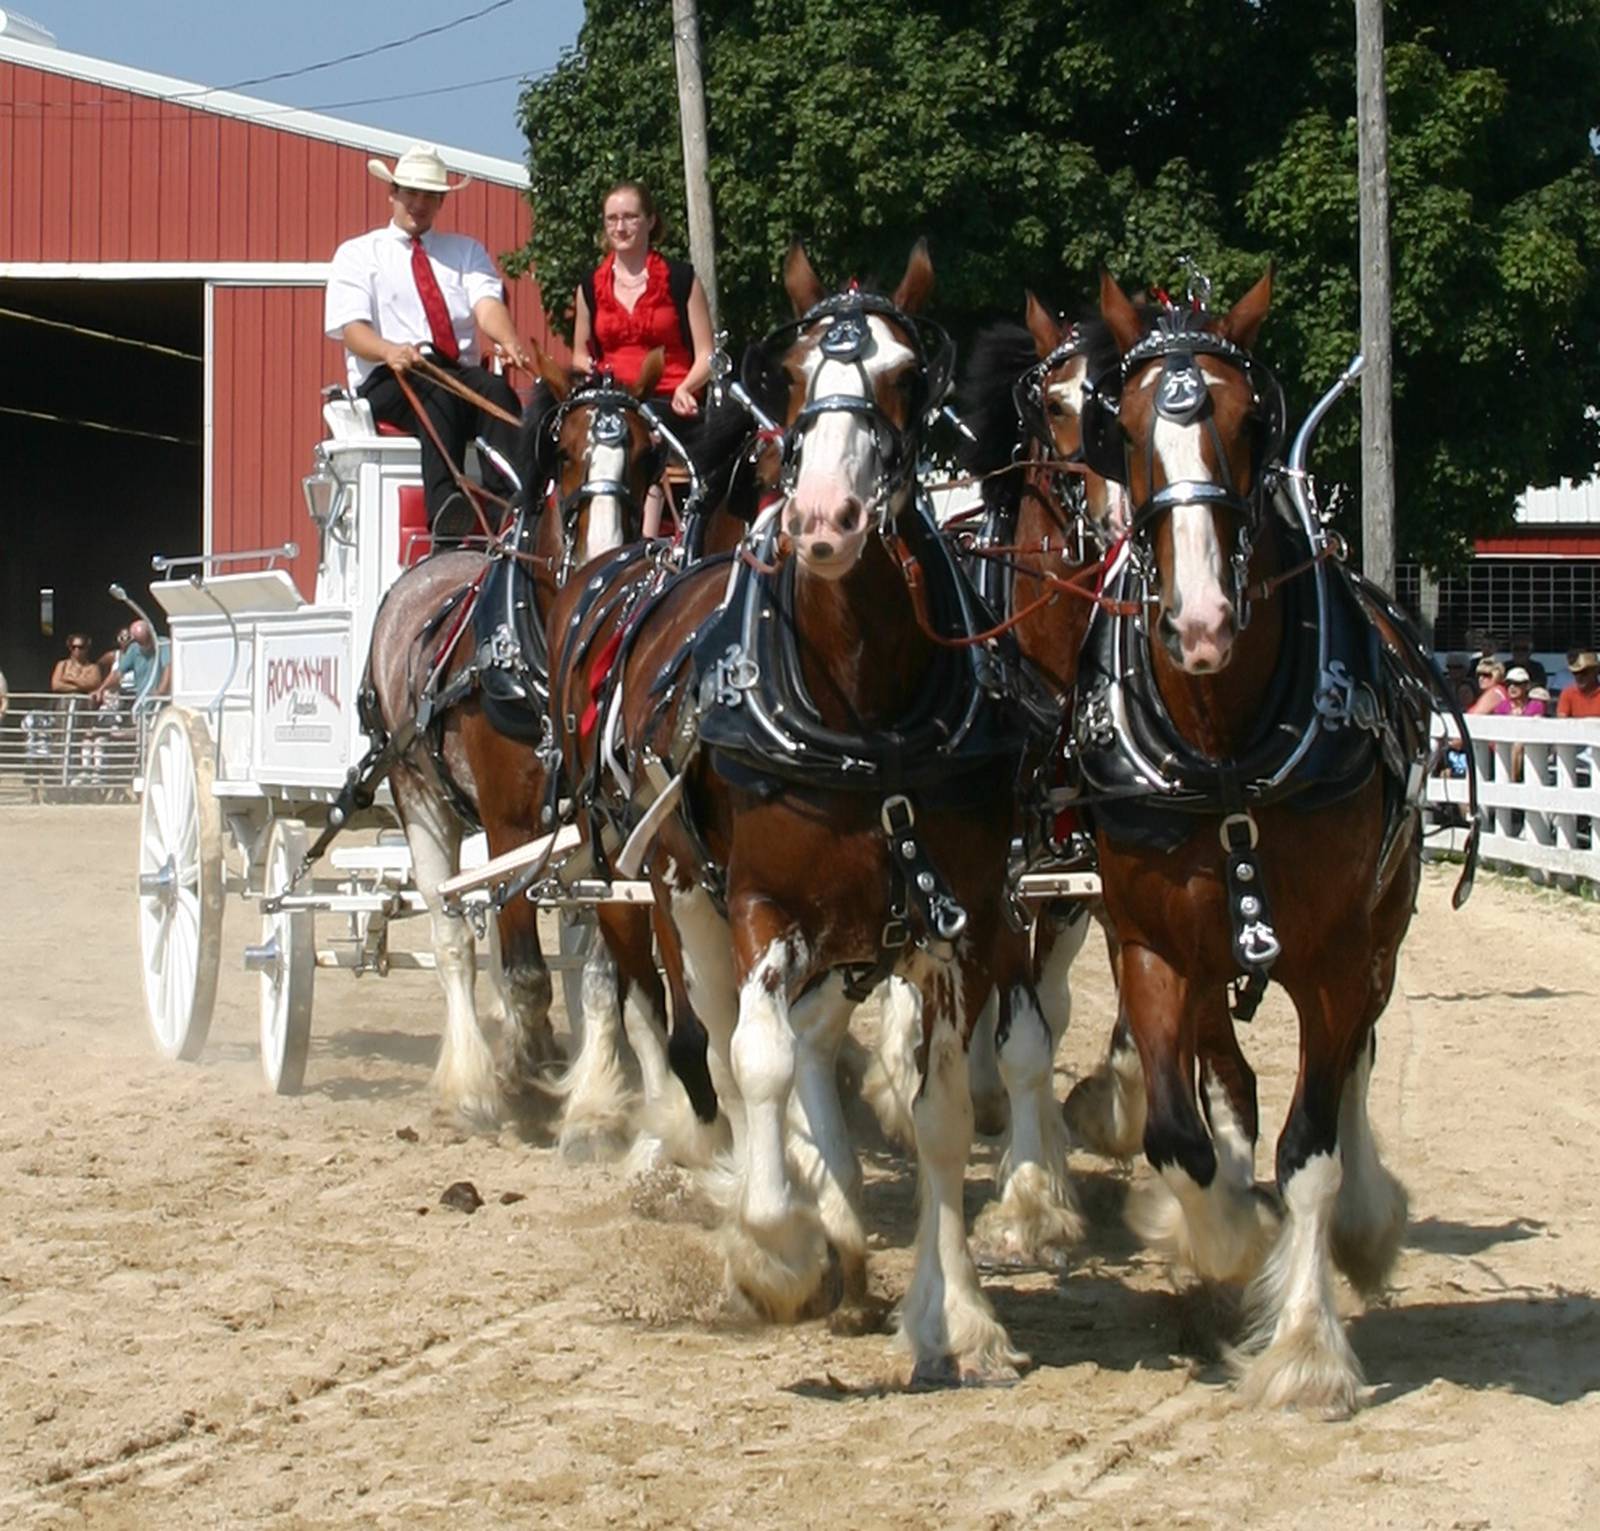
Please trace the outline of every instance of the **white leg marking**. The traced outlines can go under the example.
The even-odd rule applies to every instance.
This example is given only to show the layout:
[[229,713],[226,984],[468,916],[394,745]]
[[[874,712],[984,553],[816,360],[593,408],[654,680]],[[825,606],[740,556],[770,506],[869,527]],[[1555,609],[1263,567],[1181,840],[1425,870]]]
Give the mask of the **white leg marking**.
[[738,1021],[732,1038],[731,1065],[743,1105],[746,1128],[734,1218],[725,1239],[730,1283],[766,1315],[787,1322],[800,1317],[816,1295],[827,1268],[827,1247],[816,1208],[790,1180],[787,1153],[787,1119],[796,1066],[796,1041],[790,1024],[788,990],[799,959],[797,936],[773,941],[750,970],[740,992]]
[[900,1311],[900,1334],[914,1356],[913,1382],[992,1381],[1011,1379],[1027,1358],[1014,1349],[979,1285],[966,1236],[963,1202],[965,1172],[973,1131],[967,1064],[954,1020],[957,1013],[953,997],[960,990],[957,975],[949,971],[931,980],[944,991],[935,1001],[924,984],[924,1004],[935,1007],[926,1078],[914,1108],[919,1165],[919,1213],[914,1274]]
[[417,802],[403,817],[416,883],[428,906],[437,973],[446,1001],[446,1029],[433,1081],[445,1105],[470,1124],[484,1128],[497,1127],[502,1113],[502,1100],[492,1052],[479,1026],[474,1005],[475,951],[471,931],[463,917],[444,915],[437,896],[438,885],[455,871],[459,849],[459,830],[438,822],[427,806]]
[[1348,1416],[1366,1396],[1362,1372],[1335,1309],[1328,1235],[1342,1175],[1338,1155],[1317,1154],[1294,1173],[1284,1190],[1286,1218],[1278,1241],[1247,1294],[1248,1327],[1246,1337],[1232,1359],[1240,1377],[1240,1395],[1247,1402],[1266,1407],[1292,1406],[1334,1417]]
[[1208,1066],[1202,1066],[1202,1080],[1214,1149],[1218,1160],[1218,1173],[1235,1185],[1248,1188],[1254,1184],[1256,1145],[1246,1132],[1222,1084]]
[[843,993],[843,979],[835,974],[794,1006],[790,1015],[796,1043],[796,1069],[791,1124],[790,1154],[797,1175],[816,1200],[825,1234],[839,1257],[846,1292],[857,1297],[865,1291],[866,1234],[858,1211],[862,1174],[849,1138],[838,1087],[838,1053],[847,1031],[853,1004]]
[[581,1046],[559,1089],[567,1096],[558,1138],[561,1153],[574,1160],[613,1159],[625,1151],[631,1138],[631,1121],[635,1104],[620,1052],[622,1029],[616,964],[603,939],[594,940],[583,969],[581,986],[583,1017]]
[[1141,1061],[1131,1041],[1122,1046],[1115,1036],[1106,1060],[1092,1074],[1080,1081],[1069,1093],[1064,1112],[1066,1123],[1078,1142],[1092,1152],[1119,1159],[1133,1159],[1141,1150],[1148,1107]]
[[1004,1191],[999,1201],[986,1208],[977,1225],[976,1238],[989,1257],[1004,1263],[1058,1263],[1081,1237],[1083,1228],[1066,1173],[1066,1132],[1053,1087],[1054,1039],[1031,993],[1019,986],[1011,996],[1011,1025],[999,1054],[999,1067],[1010,1100],[1011,1140],[999,1172]]
[[917,989],[902,979],[892,978],[877,991],[880,999],[880,1022],[877,1045],[862,1081],[861,1094],[876,1116],[885,1134],[909,1150],[916,1144],[912,1108],[920,1083],[916,1056],[922,1033],[922,1001]]
[[1408,1199],[1402,1183],[1383,1165],[1366,1110],[1372,1063],[1371,1048],[1366,1046],[1341,1095],[1338,1138],[1344,1173],[1334,1211],[1330,1240],[1331,1257],[1359,1292],[1368,1297],[1382,1289],[1399,1253],[1407,1221]]

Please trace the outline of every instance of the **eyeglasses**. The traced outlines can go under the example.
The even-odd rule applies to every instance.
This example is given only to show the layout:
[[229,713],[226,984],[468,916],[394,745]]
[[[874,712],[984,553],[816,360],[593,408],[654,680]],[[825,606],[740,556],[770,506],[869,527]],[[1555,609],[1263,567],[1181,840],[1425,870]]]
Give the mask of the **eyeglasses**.
[[1494,672],[1489,670],[1480,670],[1476,672],[1477,678],[1481,680],[1486,679],[1495,679]]
[[625,214],[607,214],[604,218],[604,225],[608,227],[639,223],[643,217],[643,213],[627,213]]
[[68,644],[69,649],[81,649],[85,650],[90,646],[87,642],[75,641]]

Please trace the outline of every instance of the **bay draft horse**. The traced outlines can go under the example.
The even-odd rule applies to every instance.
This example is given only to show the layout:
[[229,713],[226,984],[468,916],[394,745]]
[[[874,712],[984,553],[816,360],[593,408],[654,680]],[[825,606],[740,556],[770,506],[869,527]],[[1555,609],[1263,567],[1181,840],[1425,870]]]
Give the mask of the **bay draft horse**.
[[[944,393],[950,343],[917,314],[932,288],[932,266],[920,244],[890,299],[852,288],[828,298],[800,247],[789,252],[783,278],[797,316],[765,348],[785,396],[784,497],[754,552],[686,570],[634,618],[602,698],[599,727],[568,739],[573,779],[596,782],[588,805],[628,832],[640,809],[635,786],[655,764],[680,771],[681,796],[647,853],[677,1029],[687,1018],[710,1035],[710,1078],[728,1113],[734,1145],[722,1179],[728,1282],[766,1316],[789,1320],[865,1291],[865,1238],[859,1211],[860,1174],[839,1102],[835,1058],[857,996],[888,970],[903,976],[920,997],[922,1081],[912,1109],[921,1183],[915,1271],[899,1317],[920,1380],[1012,1377],[1021,1358],[980,1290],[964,1227],[963,1182],[973,1123],[964,1050],[973,1020],[992,990],[1001,992],[1029,1092],[1013,1104],[1018,1162],[1037,1162],[1050,1098],[1048,1033],[1031,984],[1025,938],[1006,921],[1006,864],[1019,753],[1003,678],[984,678],[985,651],[958,653],[930,641],[920,626],[903,558],[949,567],[940,612],[951,621],[959,577],[918,497],[915,464],[926,409]],[[590,665],[554,661],[552,704],[572,713],[590,699]],[[569,588],[551,614],[552,655],[578,601]],[[614,783],[593,767],[597,750],[617,758]]]
[[[1079,654],[1106,548],[1126,527],[1124,487],[1093,471],[1084,461],[1081,424],[1086,386],[1118,358],[1110,332],[1098,319],[1063,324],[1029,292],[1025,326],[1006,322],[985,328],[976,339],[959,391],[959,413],[973,436],[960,465],[984,480],[982,533],[960,539],[976,564],[975,579],[991,610],[1004,615],[1021,653],[1063,717],[1069,716]],[[1058,1114],[1048,1113],[1038,1163],[1013,1170],[1009,1150],[1000,1158],[1000,1199],[985,1210],[974,1233],[980,1256],[990,1264],[1060,1263],[1082,1232],[1065,1167],[1066,1139]],[[1079,901],[1044,904],[1035,926],[1034,976],[1055,1053],[1072,1014],[1068,970],[1089,932],[1089,906]],[[974,1030],[969,1053],[977,1130],[996,1137],[1007,1131],[1007,1102],[1016,1082],[1007,1078],[1007,1033],[995,997]],[[1039,796],[1019,801],[1019,832],[1032,865],[1063,862],[1072,856],[1074,824],[1049,812]],[[885,1075],[904,1082],[886,1093],[907,1110],[916,1080],[910,1064],[914,1037],[903,1006],[886,1010]],[[1056,786],[1053,755],[1037,761],[1039,790]],[[873,1099],[893,1131],[908,1136],[892,1112]]]
[[[1271,272],[1224,315],[1168,308],[1153,327],[1106,275],[1100,308],[1123,357],[1117,374],[1098,390],[1087,429],[1090,463],[1125,480],[1134,510],[1130,543],[1114,592],[1144,603],[1145,617],[1097,615],[1080,674],[1076,743],[1095,817],[1105,905],[1119,951],[1121,1009],[1108,1088],[1098,1094],[1106,1140],[1138,1136],[1159,1180],[1129,1215],[1136,1228],[1204,1278],[1246,1283],[1247,1334],[1232,1356],[1245,1400],[1345,1415],[1363,1398],[1363,1376],[1334,1305],[1333,1263],[1365,1294],[1380,1288],[1396,1256],[1406,1223],[1406,1193],[1379,1158],[1366,1111],[1377,1021],[1389,998],[1420,877],[1420,826],[1413,795],[1420,752],[1417,721],[1343,569],[1320,558],[1270,500],[1263,470],[1282,434],[1282,392],[1251,353],[1271,301]],[[1277,1148],[1276,1201],[1254,1185],[1258,1112],[1255,1079],[1235,1036],[1228,991],[1247,968],[1258,987],[1269,974],[1288,991],[1299,1017],[1300,1074]]]
[[[446,1106],[471,1125],[492,1129],[506,1114],[501,1077],[477,1016],[475,943],[467,917],[444,910],[436,890],[458,870],[462,838],[481,824],[492,857],[531,842],[547,829],[539,820],[546,778],[540,747],[543,618],[568,572],[604,551],[641,536],[643,498],[662,470],[661,451],[637,402],[652,390],[664,358],[659,351],[648,358],[636,388],[626,391],[604,376],[575,387],[567,374],[541,357],[542,377],[522,426],[517,467],[524,485],[505,551],[457,550],[435,554],[404,572],[387,593],[374,622],[367,681],[376,715],[368,734],[398,750],[390,777],[395,806],[411,852],[415,881],[429,907],[435,960],[446,1003],[446,1030],[433,1082]],[[516,896],[501,906],[493,926],[489,968],[507,1027],[507,1079],[517,1089],[532,1084],[558,1056],[549,1025],[551,984],[537,929],[537,906]],[[563,1119],[582,1120],[586,1109],[583,1089],[568,1086]],[[500,731],[489,710],[496,693],[509,693],[495,716],[512,719],[520,737]],[[532,658],[523,655],[521,631],[536,636]]]

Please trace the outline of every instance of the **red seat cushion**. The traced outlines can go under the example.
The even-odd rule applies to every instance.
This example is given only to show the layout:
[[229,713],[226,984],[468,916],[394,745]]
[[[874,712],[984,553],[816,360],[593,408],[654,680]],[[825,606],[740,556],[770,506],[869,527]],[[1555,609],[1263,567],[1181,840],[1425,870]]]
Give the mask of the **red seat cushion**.
[[402,567],[409,567],[426,557],[431,549],[431,535],[429,531],[424,490],[421,484],[402,485],[398,492],[399,536],[399,550]]
[[376,422],[377,433],[381,436],[402,437],[409,437],[415,434],[406,430],[391,422],[381,420]]

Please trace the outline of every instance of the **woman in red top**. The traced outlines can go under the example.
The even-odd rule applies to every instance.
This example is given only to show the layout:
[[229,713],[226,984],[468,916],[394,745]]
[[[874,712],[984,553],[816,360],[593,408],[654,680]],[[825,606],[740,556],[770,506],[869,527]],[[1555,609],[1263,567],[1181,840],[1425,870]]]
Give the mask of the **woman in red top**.
[[[580,371],[608,370],[627,387],[636,384],[645,358],[657,346],[665,351],[665,365],[654,401],[672,411],[672,429],[691,453],[704,427],[700,394],[709,378],[713,339],[708,302],[698,279],[688,264],[668,261],[651,247],[663,224],[645,187],[627,180],[614,186],[604,198],[602,242],[608,253],[575,294],[574,364]],[[645,535],[655,535],[660,522],[660,491],[652,491],[645,513]]]

